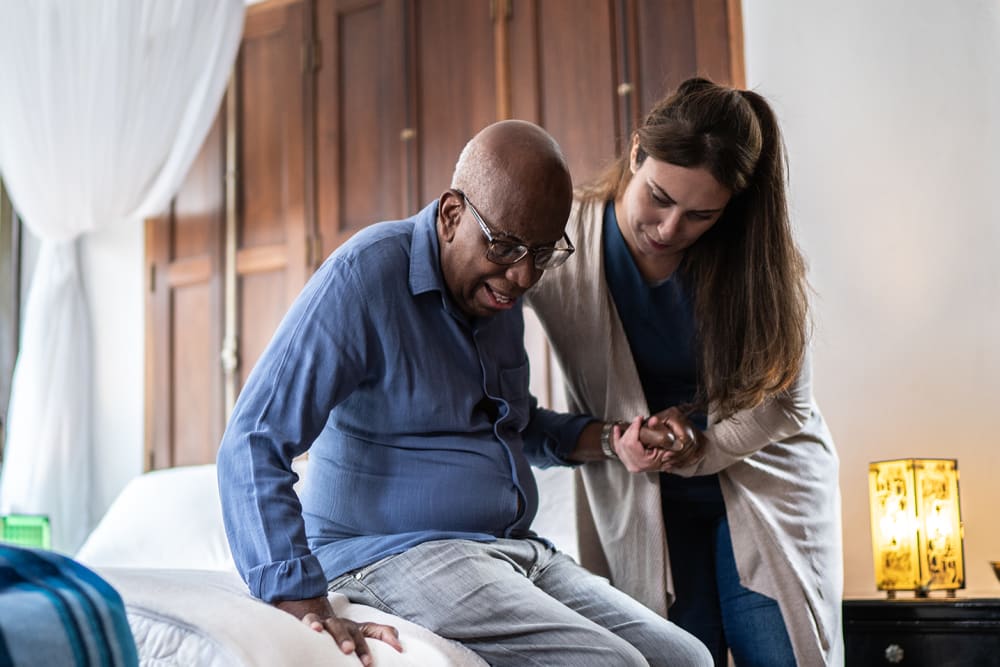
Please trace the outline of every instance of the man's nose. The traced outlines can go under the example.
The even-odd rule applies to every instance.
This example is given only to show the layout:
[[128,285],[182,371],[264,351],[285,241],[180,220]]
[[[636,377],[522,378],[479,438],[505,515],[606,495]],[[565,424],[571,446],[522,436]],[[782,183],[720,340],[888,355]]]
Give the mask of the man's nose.
[[534,264],[534,256],[529,252],[525,257],[508,267],[506,273],[506,277],[508,280],[522,289],[526,290],[535,284],[541,276],[542,271],[537,269]]

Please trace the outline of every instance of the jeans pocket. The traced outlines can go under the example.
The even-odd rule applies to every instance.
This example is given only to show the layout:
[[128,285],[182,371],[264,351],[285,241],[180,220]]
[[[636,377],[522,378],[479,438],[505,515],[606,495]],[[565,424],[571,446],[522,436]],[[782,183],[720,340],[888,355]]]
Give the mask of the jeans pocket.
[[345,573],[328,582],[327,592],[330,593],[338,592],[353,581],[354,581],[353,573]]
[[361,581],[368,575],[384,565],[403,554],[390,554],[358,569],[353,570],[339,576],[328,583],[328,592],[334,592],[342,588],[348,583],[352,581]]
[[378,590],[385,590],[377,586],[374,590],[365,579],[366,575],[375,571],[380,566],[394,557],[390,556],[363,568],[341,575],[328,583],[328,593],[335,593],[343,595],[352,603],[359,604],[375,608],[392,615],[399,615],[380,595]]

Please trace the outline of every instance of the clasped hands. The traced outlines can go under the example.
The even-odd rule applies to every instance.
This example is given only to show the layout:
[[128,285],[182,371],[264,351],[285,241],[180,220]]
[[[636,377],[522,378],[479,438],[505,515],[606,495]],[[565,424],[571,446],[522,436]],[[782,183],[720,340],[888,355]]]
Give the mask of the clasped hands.
[[677,407],[671,407],[647,419],[636,417],[625,428],[616,424],[613,428],[613,449],[629,472],[667,472],[697,463],[704,455],[704,436]]

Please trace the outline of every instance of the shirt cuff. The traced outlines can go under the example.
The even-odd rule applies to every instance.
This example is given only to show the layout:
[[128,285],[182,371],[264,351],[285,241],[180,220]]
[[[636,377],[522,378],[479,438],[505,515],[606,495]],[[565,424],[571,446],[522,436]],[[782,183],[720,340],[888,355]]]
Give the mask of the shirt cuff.
[[310,554],[300,558],[253,567],[248,572],[247,583],[252,595],[268,603],[290,600],[302,600],[327,596],[327,580],[318,559],[314,555]]
[[582,415],[559,413],[544,409],[538,409],[535,414],[526,434],[526,441],[529,459],[535,467],[544,468],[558,465],[572,467],[580,466],[580,462],[570,460],[569,455],[576,449],[582,430],[595,419],[588,415]]

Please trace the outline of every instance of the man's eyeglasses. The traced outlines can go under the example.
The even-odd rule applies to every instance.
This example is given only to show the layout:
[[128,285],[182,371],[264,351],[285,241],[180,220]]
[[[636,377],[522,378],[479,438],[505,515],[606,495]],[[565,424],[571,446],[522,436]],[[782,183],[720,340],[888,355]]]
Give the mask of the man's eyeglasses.
[[461,190],[454,190],[463,197],[465,204],[473,214],[488,242],[486,257],[492,262],[502,265],[511,265],[518,262],[530,253],[535,267],[540,270],[547,270],[556,268],[562,265],[576,249],[564,231],[562,242],[564,246],[552,245],[532,248],[517,240],[505,240],[501,238],[496,238],[478,211]]

